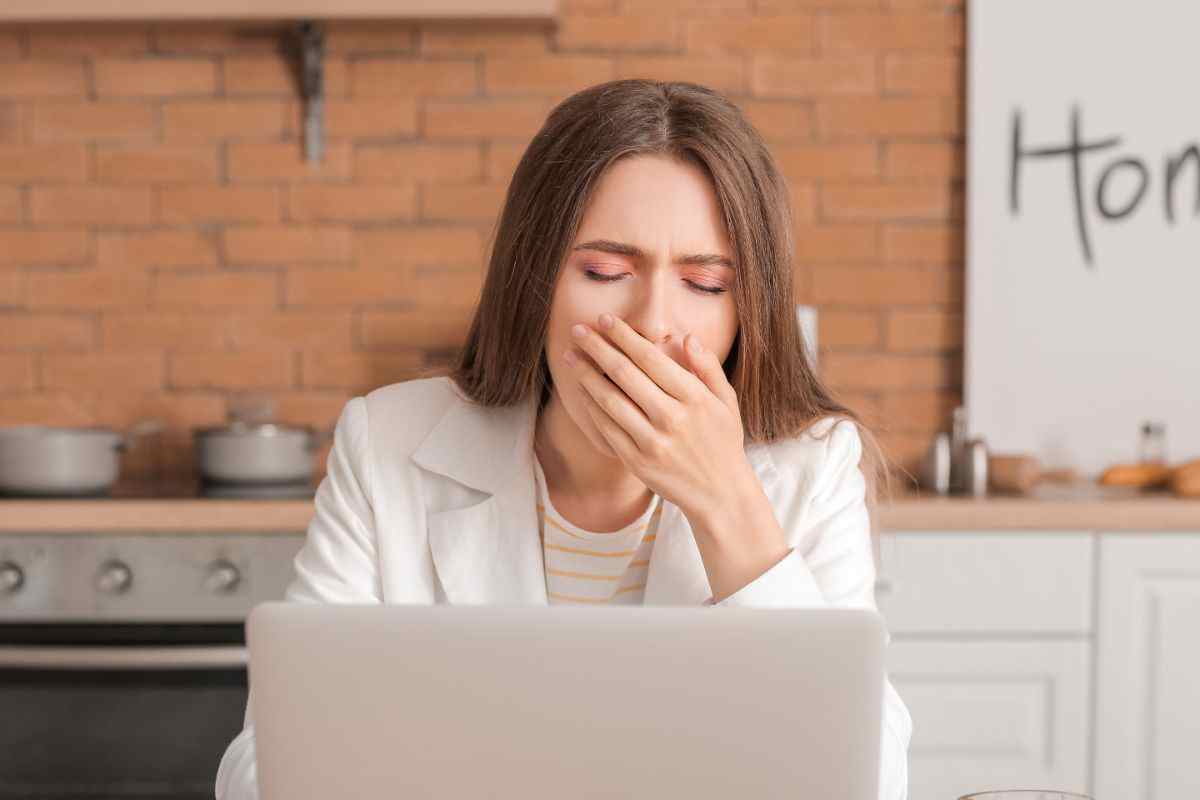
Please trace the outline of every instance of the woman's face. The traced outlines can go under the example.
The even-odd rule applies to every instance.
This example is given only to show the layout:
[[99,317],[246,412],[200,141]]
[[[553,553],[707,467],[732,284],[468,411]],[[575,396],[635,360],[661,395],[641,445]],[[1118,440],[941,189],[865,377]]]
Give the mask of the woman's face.
[[573,368],[563,362],[563,353],[575,345],[569,329],[579,321],[596,329],[598,316],[604,311],[620,317],[679,364],[689,364],[681,345],[689,330],[723,362],[730,350],[739,327],[733,292],[735,273],[732,254],[713,187],[705,171],[695,164],[669,157],[640,155],[619,159],[601,176],[584,213],[578,232],[564,257],[551,308],[546,355],[555,389],[570,417],[603,453],[606,441],[592,423]]

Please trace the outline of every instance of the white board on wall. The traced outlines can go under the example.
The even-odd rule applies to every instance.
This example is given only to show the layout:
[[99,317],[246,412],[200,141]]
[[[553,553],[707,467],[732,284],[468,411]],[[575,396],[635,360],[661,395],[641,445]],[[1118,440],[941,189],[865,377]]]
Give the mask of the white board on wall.
[[972,0],[969,11],[967,296],[964,393],[972,435],[984,436],[993,452],[1031,452],[1049,466],[1072,466],[1088,475],[1137,456],[1139,426],[1146,420],[1164,421],[1170,462],[1200,458],[1200,77],[1200,2],[1185,0]]

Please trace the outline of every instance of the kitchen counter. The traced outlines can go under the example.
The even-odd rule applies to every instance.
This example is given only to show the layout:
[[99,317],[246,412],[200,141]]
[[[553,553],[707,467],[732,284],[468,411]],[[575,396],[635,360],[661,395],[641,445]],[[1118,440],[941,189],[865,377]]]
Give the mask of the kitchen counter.
[[[1072,487],[1045,486],[1026,496],[945,497],[915,493],[900,493],[878,509],[881,531],[930,530],[960,531],[977,530],[1009,530],[1200,531],[1200,499],[1180,499],[1164,492],[1143,492],[1081,484]],[[117,487],[110,496],[47,499],[0,497],[0,533],[53,532],[57,533],[134,532],[160,533],[265,532],[296,533],[305,531],[313,513],[313,498],[249,499],[198,497],[192,487]]]

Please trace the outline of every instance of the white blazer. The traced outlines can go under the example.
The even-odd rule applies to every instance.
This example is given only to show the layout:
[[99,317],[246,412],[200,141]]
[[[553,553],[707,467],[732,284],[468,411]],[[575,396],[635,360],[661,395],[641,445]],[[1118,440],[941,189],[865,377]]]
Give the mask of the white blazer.
[[[486,408],[469,401],[449,378],[437,377],[390,384],[349,400],[340,414],[305,543],[294,559],[294,577],[284,595],[288,601],[344,603],[548,604],[541,547],[537,535],[533,450],[536,398],[516,407]],[[875,572],[859,457],[862,445],[854,425],[845,423],[821,440],[810,434],[746,448],[746,454],[774,508],[792,550],[782,561],[717,605],[874,607]],[[700,605],[712,599],[707,575],[688,521],[677,506],[665,501],[643,591],[645,605]],[[913,724],[907,708],[885,676],[881,739],[880,800],[906,800],[908,779],[907,754]],[[253,722],[248,701],[243,730],[231,741],[220,762],[216,778],[216,800],[254,800],[258,797]],[[834,420],[820,420],[812,431],[820,436]]]

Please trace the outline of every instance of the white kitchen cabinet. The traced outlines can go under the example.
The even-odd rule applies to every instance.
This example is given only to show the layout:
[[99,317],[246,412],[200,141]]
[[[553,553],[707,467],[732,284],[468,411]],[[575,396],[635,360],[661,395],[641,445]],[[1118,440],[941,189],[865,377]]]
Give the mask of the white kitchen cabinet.
[[914,727],[909,753],[911,800],[953,800],[971,792],[1008,788],[1051,788],[1084,793],[1089,786],[1095,538],[1091,532],[1030,531],[932,532],[888,533],[881,538],[876,600],[893,638],[888,649],[888,675],[912,714]]
[[909,750],[910,800],[952,800],[971,792],[1007,788],[1053,788],[1081,792],[1087,788],[1090,663],[1091,653],[1088,641],[908,641],[895,636],[888,650],[888,675],[909,709],[915,724]]
[[1094,536],[1087,532],[982,531],[978,532],[907,532],[882,535],[880,542],[880,564],[877,585],[877,603],[893,634],[959,634],[1066,635],[1089,634],[1092,628]]
[[1108,533],[1100,537],[1096,751],[1094,770],[1096,800],[1149,800],[1200,797],[1200,545],[1200,534],[1176,533]]

